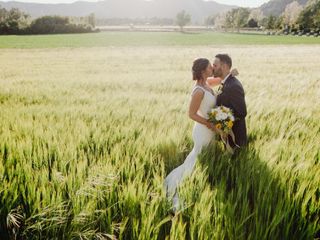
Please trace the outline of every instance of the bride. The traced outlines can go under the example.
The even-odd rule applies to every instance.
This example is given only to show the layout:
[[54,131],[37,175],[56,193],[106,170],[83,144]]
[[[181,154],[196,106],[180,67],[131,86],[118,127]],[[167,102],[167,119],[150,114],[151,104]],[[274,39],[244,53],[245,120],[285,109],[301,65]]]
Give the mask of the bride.
[[191,100],[189,108],[189,117],[195,121],[192,134],[194,145],[194,147],[185,160],[183,164],[171,171],[169,175],[165,178],[164,185],[167,197],[172,198],[173,204],[173,210],[176,211],[179,209],[179,199],[177,189],[178,185],[182,182],[184,178],[191,174],[195,165],[198,154],[199,154],[204,146],[207,146],[214,137],[217,130],[212,123],[208,121],[207,113],[216,105],[216,96],[208,84],[207,79],[212,76],[213,69],[208,59],[202,58],[194,60],[192,68],[193,78],[196,82],[191,94]]

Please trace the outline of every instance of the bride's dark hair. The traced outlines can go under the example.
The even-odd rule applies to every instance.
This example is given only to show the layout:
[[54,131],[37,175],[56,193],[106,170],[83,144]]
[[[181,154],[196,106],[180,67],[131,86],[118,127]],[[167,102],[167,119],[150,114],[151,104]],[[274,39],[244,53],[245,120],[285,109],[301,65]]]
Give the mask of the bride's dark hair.
[[204,58],[199,58],[195,60],[194,60],[192,68],[193,80],[200,80],[202,77],[202,72],[205,71],[209,64],[210,63],[208,59]]

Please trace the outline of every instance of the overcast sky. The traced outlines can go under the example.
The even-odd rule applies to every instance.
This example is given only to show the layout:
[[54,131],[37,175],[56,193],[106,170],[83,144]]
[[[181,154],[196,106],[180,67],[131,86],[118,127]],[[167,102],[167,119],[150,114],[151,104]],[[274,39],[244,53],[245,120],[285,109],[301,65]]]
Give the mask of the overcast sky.
[[[259,6],[264,3],[270,1],[268,0],[214,0],[217,2],[225,4],[241,6],[246,7],[255,7]],[[74,0],[17,0],[15,1],[24,2],[29,2],[46,3],[71,3],[76,1]],[[87,1],[94,2],[98,0],[84,0]],[[4,1],[9,1],[7,0],[1,0]]]
[[270,1],[268,0],[214,0],[217,2],[230,5],[234,5],[246,7],[257,7],[263,4],[264,3]]

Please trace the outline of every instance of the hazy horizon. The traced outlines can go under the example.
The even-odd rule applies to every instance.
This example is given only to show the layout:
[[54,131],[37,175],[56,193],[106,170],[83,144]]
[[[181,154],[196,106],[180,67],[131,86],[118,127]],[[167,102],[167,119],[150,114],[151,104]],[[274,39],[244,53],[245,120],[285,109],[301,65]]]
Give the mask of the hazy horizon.
[[[216,2],[223,4],[231,5],[235,5],[243,7],[257,7],[263,4],[264,3],[270,1],[268,0],[213,0]],[[14,0],[18,2],[39,3],[50,3],[54,4],[61,3],[72,3],[78,1],[76,0]],[[93,2],[97,2],[100,0],[82,0],[80,1]],[[8,2],[13,0],[1,0],[4,2]]]

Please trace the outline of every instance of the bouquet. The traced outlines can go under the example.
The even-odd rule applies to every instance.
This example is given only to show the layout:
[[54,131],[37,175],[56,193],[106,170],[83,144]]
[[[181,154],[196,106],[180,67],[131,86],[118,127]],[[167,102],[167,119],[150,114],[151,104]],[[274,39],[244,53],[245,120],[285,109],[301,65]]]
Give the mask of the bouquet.
[[221,139],[226,146],[227,150],[233,154],[233,150],[229,143],[229,139],[228,136],[231,136],[232,139],[235,144],[235,137],[233,131],[232,133],[232,128],[234,124],[235,118],[231,109],[224,106],[219,106],[214,108],[208,113],[209,121],[214,124],[214,125],[218,130],[220,134]]

